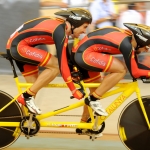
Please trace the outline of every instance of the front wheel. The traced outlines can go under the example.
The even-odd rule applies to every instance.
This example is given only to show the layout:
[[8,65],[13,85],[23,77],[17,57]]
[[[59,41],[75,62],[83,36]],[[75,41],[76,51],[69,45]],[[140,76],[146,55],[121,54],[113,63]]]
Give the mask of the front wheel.
[[[122,111],[119,118],[118,125],[118,129],[120,138],[123,143],[128,149],[133,150],[150,150],[150,131],[147,124],[140,106],[139,103],[138,99],[136,99],[127,104],[127,105]],[[149,121],[150,119],[150,96],[144,96],[146,97],[142,97],[142,100],[147,114]]]
[[[5,148],[9,146],[17,140],[21,133],[21,131],[19,127],[6,127],[0,126],[0,149],[1,149]],[[20,122],[22,117],[23,116],[22,111],[18,103],[16,101],[14,102],[1,112],[0,113],[0,122]],[[7,104],[13,99],[13,97],[2,91],[0,91],[0,109],[4,107]]]

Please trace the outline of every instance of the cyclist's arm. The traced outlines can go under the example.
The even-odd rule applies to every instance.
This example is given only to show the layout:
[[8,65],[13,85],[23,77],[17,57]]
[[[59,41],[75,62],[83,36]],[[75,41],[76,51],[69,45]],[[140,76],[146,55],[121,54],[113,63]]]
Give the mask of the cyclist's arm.
[[67,84],[70,90],[72,91],[76,90],[76,89],[72,80],[70,71],[68,65],[67,54],[66,49],[67,51],[68,39],[66,36],[65,31],[65,24],[60,24],[62,25],[59,25],[56,29],[53,34],[53,37],[56,47],[58,59],[60,71],[62,76],[64,80]]

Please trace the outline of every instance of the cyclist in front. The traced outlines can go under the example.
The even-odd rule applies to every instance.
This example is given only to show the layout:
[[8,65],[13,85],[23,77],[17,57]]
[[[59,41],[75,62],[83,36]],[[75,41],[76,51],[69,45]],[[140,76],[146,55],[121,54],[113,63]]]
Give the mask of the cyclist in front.
[[[150,78],[150,67],[140,63],[137,58],[137,54],[143,52],[147,52],[150,48],[150,27],[146,26],[147,25],[135,24],[125,23],[124,25],[130,30],[126,30],[115,27],[107,27],[96,30],[90,33],[81,40],[72,50],[71,58],[73,63],[74,62],[79,69],[82,74],[83,72],[83,78],[85,82],[96,81],[100,81],[100,75],[97,79],[98,72],[109,72],[102,81],[99,87],[91,90],[91,92],[87,99],[85,99],[86,106],[85,106],[81,120],[82,122],[86,122],[89,116],[87,105],[93,108],[94,111],[99,112],[99,114],[106,116],[108,115],[101,105],[101,109],[93,106],[91,102],[95,101],[100,100],[102,95],[115,86],[125,75],[127,71],[126,69],[127,67],[131,75],[134,79],[139,78]],[[118,59],[113,56],[115,54],[122,54],[125,62],[125,64]],[[87,74],[90,72],[92,74]]]
[[[56,17],[45,17],[37,18],[33,20],[27,22],[20,26],[10,37],[7,43],[7,51],[8,55],[14,59],[18,67],[22,74],[25,78],[27,82],[32,82],[33,84],[27,91],[19,96],[17,100],[22,104],[26,106],[29,110],[31,112],[35,114],[41,114],[41,110],[36,106],[34,102],[34,98],[37,93],[41,88],[45,86],[55,78],[58,74],[60,69],[61,74],[71,91],[73,96],[78,99],[82,99],[83,95],[80,91],[76,89],[72,80],[67,62],[67,51],[68,39],[70,35],[74,38],[78,38],[80,34],[85,33],[88,26],[92,20],[91,14],[87,10],[78,8],[73,8],[66,10],[62,10],[55,13]],[[34,47],[41,44],[55,44],[57,52],[58,59],[46,51]],[[47,68],[40,74],[38,74],[39,72],[38,68],[39,66]]]

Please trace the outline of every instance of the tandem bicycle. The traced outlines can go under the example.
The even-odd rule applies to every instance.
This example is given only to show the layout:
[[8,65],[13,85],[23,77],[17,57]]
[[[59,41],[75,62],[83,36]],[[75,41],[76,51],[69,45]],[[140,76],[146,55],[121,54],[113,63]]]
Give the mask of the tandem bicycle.
[[[35,115],[29,112],[25,106],[20,106],[16,100],[18,96],[22,93],[22,88],[28,88],[33,84],[29,83],[24,83],[20,82],[12,59],[8,57],[6,53],[1,53],[0,57],[5,58],[10,61],[14,77],[15,82],[19,92],[19,94],[14,97],[3,91],[0,91],[0,136],[0,149],[4,149],[4,148],[8,147],[16,141],[23,132],[28,139],[35,135],[40,131],[40,127],[59,128],[73,128],[86,129],[90,139],[95,140],[96,135],[104,131],[105,125],[105,120],[118,108],[134,93],[136,94],[136,98],[127,104],[123,109],[119,117],[118,124],[118,132],[120,139],[123,143],[127,149],[134,150],[150,150],[150,141],[149,143],[150,135],[150,96],[141,96],[140,91],[137,80],[133,78],[133,82],[122,83],[118,83],[115,87],[104,94],[102,98],[110,97],[116,94],[120,95],[110,103],[106,108],[108,116],[99,116],[95,115],[90,107],[88,107],[90,117],[86,123],[79,122],[59,121],[45,121],[44,119],[81,107],[83,107],[85,104],[84,100],[88,95],[87,88],[98,87],[100,83],[84,83],[82,80],[74,85],[83,89],[85,93],[84,99],[77,102],[62,108],[57,108],[59,109],[51,111],[40,115]],[[68,86],[64,83],[58,84],[50,84],[46,87],[51,88],[59,87],[61,88],[65,88]],[[143,83],[150,83],[149,79],[142,79]],[[79,75],[75,73],[74,76],[76,77]]]

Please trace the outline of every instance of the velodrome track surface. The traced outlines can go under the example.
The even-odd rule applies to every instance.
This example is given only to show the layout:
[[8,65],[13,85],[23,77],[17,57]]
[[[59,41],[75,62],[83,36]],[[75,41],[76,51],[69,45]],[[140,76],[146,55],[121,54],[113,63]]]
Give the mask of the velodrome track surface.
[[27,139],[23,136],[20,136],[18,140],[12,145],[8,148],[5,149],[8,150],[126,150],[125,146],[124,146],[116,135],[104,135],[104,136],[93,141],[90,140],[88,136],[83,135],[67,134],[61,134],[39,133],[38,136],[33,137],[29,139]]

